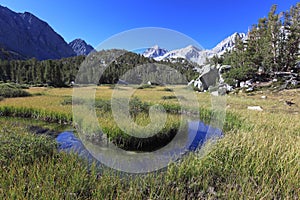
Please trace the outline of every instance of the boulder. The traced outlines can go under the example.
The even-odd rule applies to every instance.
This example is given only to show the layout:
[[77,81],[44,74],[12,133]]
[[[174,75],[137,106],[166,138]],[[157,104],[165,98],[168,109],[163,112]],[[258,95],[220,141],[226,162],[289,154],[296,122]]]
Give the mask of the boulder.
[[219,80],[220,79],[219,70],[213,66],[207,65],[201,69],[201,74],[194,82],[194,86],[198,88],[198,89],[202,91],[207,90],[211,86],[215,86]]

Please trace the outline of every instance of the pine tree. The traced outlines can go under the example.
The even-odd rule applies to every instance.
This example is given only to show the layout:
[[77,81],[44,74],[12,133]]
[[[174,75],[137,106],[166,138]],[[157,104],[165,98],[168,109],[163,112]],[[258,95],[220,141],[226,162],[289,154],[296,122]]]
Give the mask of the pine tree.
[[245,45],[238,33],[235,38],[235,47],[232,53],[232,66],[235,67],[243,67],[245,64]]
[[285,60],[286,64],[284,68],[283,69],[284,71],[288,71],[292,69],[295,65],[297,61],[299,58],[299,54],[300,48],[299,50],[300,42],[300,4],[299,2],[296,6],[292,6],[289,13],[286,13],[285,18],[285,31],[287,36],[286,40],[286,50],[287,52],[285,56]]
[[281,14],[276,14],[277,6],[278,5],[273,5],[268,15],[267,26],[266,34],[264,37],[264,47],[263,45],[264,50],[263,57],[263,61],[262,63],[265,68],[270,72],[278,71],[279,68],[278,63],[280,39],[280,33],[282,25],[281,22],[280,17],[281,19]]

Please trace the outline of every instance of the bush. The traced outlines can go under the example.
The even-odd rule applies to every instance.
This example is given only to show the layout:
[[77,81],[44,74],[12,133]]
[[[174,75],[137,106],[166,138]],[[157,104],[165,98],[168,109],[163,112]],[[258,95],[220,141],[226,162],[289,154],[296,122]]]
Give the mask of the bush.
[[240,67],[229,69],[231,70],[223,75],[226,83],[230,85],[234,85],[235,84],[235,80],[241,81],[245,81],[251,79],[253,79],[255,76],[255,71],[254,69],[250,67],[244,66],[245,67]]
[[1,84],[0,87],[0,96],[7,98],[19,97],[23,97],[30,96],[32,95],[26,91],[22,89],[18,86],[10,84]]

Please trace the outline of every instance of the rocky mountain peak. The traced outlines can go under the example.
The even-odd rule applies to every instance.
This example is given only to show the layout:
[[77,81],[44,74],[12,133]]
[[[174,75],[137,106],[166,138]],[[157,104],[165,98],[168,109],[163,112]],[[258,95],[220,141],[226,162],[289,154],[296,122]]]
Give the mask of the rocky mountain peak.
[[73,50],[76,54],[77,55],[87,55],[95,49],[90,45],[88,44],[83,40],[79,38],[76,39],[69,43],[69,45]]

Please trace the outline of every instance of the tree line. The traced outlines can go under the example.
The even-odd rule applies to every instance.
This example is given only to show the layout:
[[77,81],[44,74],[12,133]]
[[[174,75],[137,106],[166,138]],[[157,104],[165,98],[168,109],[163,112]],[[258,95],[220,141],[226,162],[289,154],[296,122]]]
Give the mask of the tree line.
[[[139,66],[146,64],[157,64],[166,65],[176,70],[185,76],[187,81],[191,80],[198,75],[194,69],[194,65],[186,61],[174,62],[163,61],[158,62],[151,58],[145,58],[144,56],[122,50],[104,50],[99,52],[95,52],[91,55],[87,56],[79,56],[57,60],[49,60],[39,61],[34,58],[27,60],[0,60],[0,81],[5,82],[13,82],[18,84],[41,85],[45,85],[57,87],[63,87],[69,85],[77,79],[83,83],[106,84],[114,84],[118,82],[121,77],[126,77],[126,72]],[[105,58],[110,58],[119,51],[121,52],[120,56],[108,63],[102,63]],[[168,77],[170,74],[159,74],[157,72],[155,76]],[[79,71],[80,75],[77,76]]]

